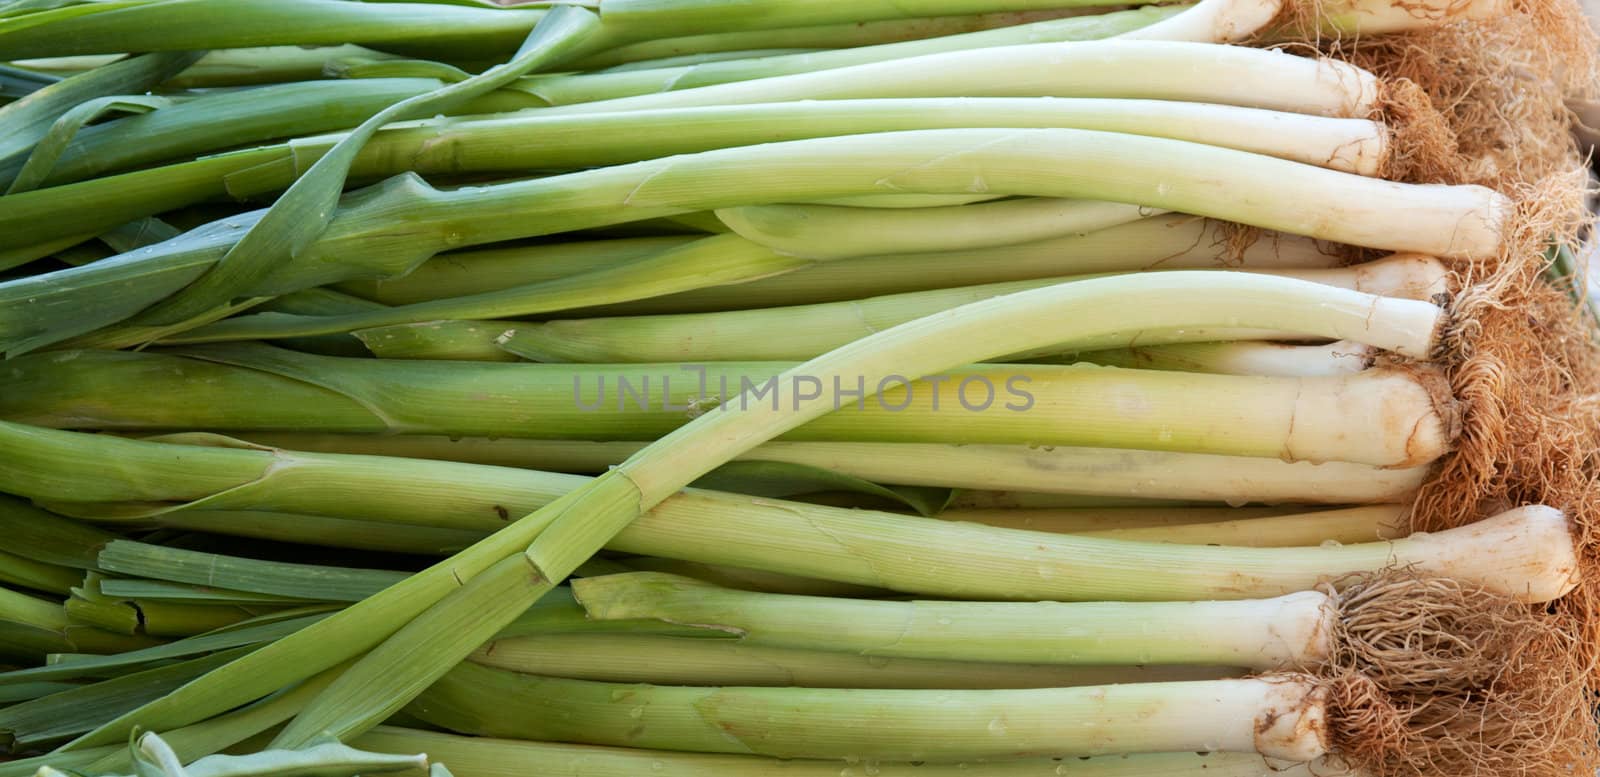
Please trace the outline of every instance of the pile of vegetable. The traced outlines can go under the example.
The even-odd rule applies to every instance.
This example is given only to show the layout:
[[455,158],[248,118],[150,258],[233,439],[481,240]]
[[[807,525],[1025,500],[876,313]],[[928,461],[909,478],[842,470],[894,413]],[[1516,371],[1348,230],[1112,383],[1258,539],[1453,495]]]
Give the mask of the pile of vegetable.
[[1565,775],[1600,767],[1600,581],[1592,532],[1600,510],[1600,347],[1569,278],[1585,194],[1564,103],[1598,84],[1594,35],[1565,0],[1219,0],[1126,7],[1081,0],[597,0],[500,6],[472,0],[9,0],[0,9],[0,640],[0,775],[358,775],[997,775]]

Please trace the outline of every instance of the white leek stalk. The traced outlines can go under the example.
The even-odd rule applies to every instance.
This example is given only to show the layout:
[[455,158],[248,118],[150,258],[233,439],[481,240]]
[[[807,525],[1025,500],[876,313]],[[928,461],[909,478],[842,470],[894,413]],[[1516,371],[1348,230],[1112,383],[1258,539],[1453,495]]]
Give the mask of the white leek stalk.
[[[1191,500],[1204,502],[1334,504],[1400,501],[1412,497],[1427,477],[1428,467],[1397,469],[1342,462],[1288,462],[1278,459],[1124,449],[1028,446],[776,441],[757,446],[738,460],[774,461],[824,469],[873,482],[980,490],[1028,492],[1036,501],[1053,494]],[[649,444],[636,441],[607,442],[415,435],[346,435],[298,432],[255,432],[242,435],[253,442],[291,450],[418,458],[586,474],[603,472]],[[1011,528],[1047,528],[1008,524]]]
[[1315,115],[1366,118],[1378,107],[1381,89],[1374,75],[1338,60],[1302,58],[1278,52],[1234,46],[1174,41],[1113,40],[1031,44],[940,53],[820,71],[540,109],[549,114],[631,111],[657,108],[876,97],[1008,96],[1111,97],[1181,100],[1264,108]]

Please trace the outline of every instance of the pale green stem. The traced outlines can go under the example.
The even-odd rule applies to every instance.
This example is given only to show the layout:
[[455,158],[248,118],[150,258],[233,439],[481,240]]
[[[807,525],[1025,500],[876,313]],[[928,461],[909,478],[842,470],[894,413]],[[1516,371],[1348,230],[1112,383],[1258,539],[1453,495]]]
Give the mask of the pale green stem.
[[[827,49],[822,51],[652,68],[606,72],[536,76],[525,80],[518,86],[552,105],[571,104],[838,68],[946,52],[1024,44],[1105,39],[1141,29],[1196,7],[1147,6],[1136,9],[1029,23],[985,31],[872,46]],[[1190,39],[1168,35],[1156,39]]]
[[[977,300],[1094,276],[1063,276],[922,291],[816,304],[669,316],[575,318],[510,325],[497,341],[503,348],[530,360],[550,362],[680,362],[806,359],[885,328]],[[1347,268],[1329,269],[1260,269],[1253,272],[1295,277],[1381,296],[1428,300],[1447,289],[1448,270],[1435,260],[1398,256]],[[1304,332],[1252,331],[1226,327],[1118,333],[1117,339],[1090,346],[1108,348],[1213,341],[1306,339]],[[215,339],[270,334],[274,329],[241,327],[235,334],[225,324],[195,333],[193,339],[204,339],[208,330],[220,333]],[[1039,352],[1009,355],[1029,359]],[[281,327],[289,335],[302,330]],[[1031,203],[1025,200],[997,204]]]
[[1243,673],[1225,667],[1105,666],[1073,666],[893,658],[852,654],[835,650],[804,650],[756,645],[741,640],[607,634],[556,634],[515,637],[492,642],[472,655],[472,662],[502,669],[570,679],[666,685],[733,685],[767,687],[984,689],[1062,687],[1116,683],[1217,679]]
[[[1401,501],[1412,497],[1427,477],[1428,468],[1388,469],[1341,462],[1286,462],[1278,458],[1255,458],[1094,448],[876,443],[770,442],[742,455],[738,460],[773,461],[820,468],[871,481],[907,485],[1032,492],[1036,496],[1070,494],[1179,499],[1215,502],[1317,503],[1332,504]],[[291,450],[429,459],[582,474],[600,474],[649,444],[641,441],[596,442],[576,440],[533,440],[412,435],[347,435],[298,432],[256,432],[243,435],[253,442]]]
[[[668,500],[633,523],[612,542],[613,550],[765,570],[936,596],[1011,600],[1134,599],[1191,599],[1281,594],[1353,571],[1378,569],[1392,562],[1414,562],[1427,571],[1466,577],[1480,575],[1481,562],[1452,568],[1452,558],[1470,557],[1478,543],[1518,544],[1517,521],[1564,525],[1559,516],[1509,519],[1506,536],[1476,533],[1420,535],[1391,543],[1291,549],[1210,548],[1122,543],[690,490]],[[193,485],[199,475],[236,471],[239,483],[259,483],[259,489],[237,488],[199,502],[245,508],[265,502],[280,509],[377,521],[412,521],[492,532],[510,514],[530,511],[582,485],[584,478],[453,463],[186,446],[38,430],[27,434],[31,447],[6,446],[15,471],[0,487],[46,500],[63,496],[172,501],[206,496]],[[123,468],[90,481],[76,464],[86,457],[123,461]],[[1260,577],[1261,589],[1239,592],[1236,578],[1241,570]],[[1156,578],[1136,572],[1151,565],[1189,572]],[[131,513],[136,518],[172,509],[156,504]],[[70,482],[50,475],[53,465],[78,477]],[[1119,553],[1156,554],[1140,560],[1112,557]],[[5,424],[0,429],[12,436],[25,428]]]
[[716,753],[752,754],[788,758],[956,762],[969,760],[1083,756],[1177,750],[1251,752],[1298,761],[1320,757],[1328,747],[1323,729],[1324,705],[1316,700],[1315,682],[1300,674],[1265,679],[1126,684],[1069,688],[993,690],[820,689],[736,687],[708,688],[613,684],[522,675],[465,662],[449,672],[406,709],[415,717],[451,730],[478,735]]
[[[760,404],[777,413],[820,402],[837,411],[787,435],[791,439],[832,441],[1089,446],[1354,463],[1407,468],[1427,464],[1442,455],[1452,439],[1454,407],[1436,394],[1439,377],[1420,370],[1373,370],[1347,375],[1306,378],[1214,375],[1087,366],[1017,365],[971,367],[911,383],[895,375],[778,376],[789,365],[768,363],[631,367],[388,361],[324,357],[253,346],[193,350],[200,360],[96,351],[39,354],[17,361],[0,412],[24,423],[85,428],[162,429],[381,431],[511,437],[534,434],[590,440],[651,438],[683,426],[698,414],[733,415],[730,403]],[[1427,336],[1439,311],[1426,303],[1372,297],[1397,306],[1407,320],[1383,336]]]
[[[1288,235],[1266,235],[1241,249],[1236,257],[1226,245],[1228,227],[1215,221],[1169,214],[1103,230],[1028,243],[971,250],[854,258],[850,261],[822,263],[774,278],[603,307],[586,315],[622,315],[695,312],[818,303],[880,295],[1044,277],[1158,269],[1330,267],[1342,260],[1313,241]],[[616,265],[642,255],[646,246],[665,248],[685,242],[687,238],[672,237],[574,243],[447,253],[426,262],[408,275],[383,281],[342,283],[344,290],[391,306],[497,290],[522,283],[543,281]],[[485,344],[511,325],[485,329]]]
[[1260,670],[1314,666],[1329,659],[1339,618],[1338,606],[1324,593],[1302,592],[1274,598],[1215,602],[1043,602],[1019,603],[859,600],[737,591],[674,575],[640,572],[578,579],[571,586],[591,619],[653,619],[732,632],[744,644],[884,657],[1009,663],[1087,665],[1156,664],[1240,666]]
[[[662,777],[863,777],[871,773],[879,777],[969,777],[980,770],[985,777],[1257,777],[1270,774],[1280,777],[1356,777],[1352,772],[1331,763],[1270,764],[1257,755],[1238,753],[1189,753],[1150,754],[1063,761],[1048,759],[1007,760],[970,764],[872,762],[843,766],[836,761],[777,760],[754,756],[688,753],[473,737],[381,726],[353,740],[353,744],[366,749],[397,753],[428,752],[435,761],[447,764],[458,777],[500,777],[537,772],[542,777],[634,777],[647,774]],[[403,777],[422,777],[420,770]]]

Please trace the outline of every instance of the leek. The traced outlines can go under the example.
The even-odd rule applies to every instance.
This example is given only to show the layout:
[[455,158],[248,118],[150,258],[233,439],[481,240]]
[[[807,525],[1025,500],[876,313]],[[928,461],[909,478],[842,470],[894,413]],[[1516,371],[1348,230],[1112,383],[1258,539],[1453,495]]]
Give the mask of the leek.
[[[732,363],[693,366],[555,365],[387,361],[315,356],[259,346],[230,346],[191,350],[191,357],[94,351],[40,354],[13,362],[0,413],[21,423],[70,428],[378,432],[583,439],[648,439],[683,426],[700,413],[728,417],[760,406],[787,413],[815,405],[836,411],[786,435],[789,439],[862,442],[1075,445],[1354,463],[1406,468],[1429,464],[1448,450],[1458,422],[1440,377],[1423,370],[1371,370],[1348,375],[1305,378],[1212,375],[1075,365],[988,365],[957,370],[914,383],[893,375],[874,386],[865,376],[802,376],[783,383],[784,364]],[[1398,327],[1374,317],[1361,325],[1374,340],[1431,337],[1438,310],[1426,303],[1351,295],[1354,305],[1364,297],[1394,306]],[[1208,408],[1203,415],[1192,410],[1199,397]]]

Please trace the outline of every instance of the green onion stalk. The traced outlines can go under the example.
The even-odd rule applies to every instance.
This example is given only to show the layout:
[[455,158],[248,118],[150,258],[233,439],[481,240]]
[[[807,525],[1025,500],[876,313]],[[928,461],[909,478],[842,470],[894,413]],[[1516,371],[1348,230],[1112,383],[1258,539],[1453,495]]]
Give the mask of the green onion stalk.
[[[980,299],[1080,279],[1086,276],[1064,276],[905,293],[827,303],[694,314],[584,318],[506,324],[493,340],[501,349],[530,360],[544,362],[680,362],[805,359],[892,325]],[[514,309],[561,307],[573,287],[618,296],[635,293],[631,286],[600,285],[601,278],[626,272],[623,268],[592,274],[590,282],[577,278],[473,296],[320,320],[261,314],[218,323],[171,338],[176,343],[283,337],[344,331],[370,323],[387,334],[406,317],[421,325],[460,317],[427,315],[477,310],[502,314]],[[1433,259],[1395,257],[1351,268],[1323,270],[1252,270],[1261,273],[1295,277],[1387,297],[1429,299],[1447,288],[1448,271]],[[1181,330],[1133,333],[1091,346],[1103,348],[1235,340],[1306,340],[1302,333],[1190,328]],[[1057,351],[1048,348],[1041,352],[1007,355],[1011,358],[1031,359]],[[484,333],[494,331],[489,320],[469,319]],[[646,293],[651,284],[647,274],[637,293]],[[700,247],[679,249],[692,259]],[[738,240],[725,234],[706,241]],[[369,333],[362,340],[379,340]]]
[[[842,442],[1074,445],[1353,463],[1405,469],[1426,465],[1447,452],[1456,431],[1455,407],[1441,378],[1424,370],[1375,369],[1348,375],[1306,378],[1213,375],[1077,365],[1001,365],[964,368],[914,383],[895,375],[878,387],[865,376],[782,378],[791,365],[767,363],[647,366],[506,364],[396,361],[326,357],[261,346],[236,344],[198,348],[185,355],[91,351],[38,354],[9,362],[0,415],[23,423],[78,429],[378,432],[602,440],[654,439],[692,422],[697,415],[735,416],[754,404],[780,413],[819,403],[838,411],[786,434],[788,439]],[[1429,337],[1440,310],[1430,304],[1348,292],[1350,305],[1367,300],[1393,307],[1405,327],[1379,336]]]
[[734,639],[691,638],[643,634],[541,634],[497,639],[477,651],[470,659],[480,665],[570,679],[626,683],[642,682],[661,685],[844,688],[922,688],[977,689],[1063,687],[1132,682],[1164,682],[1237,676],[1243,673],[1234,667],[1156,666],[1076,666],[889,658],[828,650],[802,650],[761,646]]
[[[1374,176],[1387,161],[1388,140],[1384,126],[1369,119],[1314,116],[1260,108],[1164,100],[1075,97],[900,97],[891,94],[878,98],[820,100],[812,104],[762,101],[750,104],[691,106],[589,114],[553,115],[548,111],[525,111],[499,116],[451,117],[390,125],[357,158],[352,173],[365,180],[410,170],[433,175],[580,168],[737,145],[866,132],[987,126],[1066,127],[1168,137],[1249,151]],[[233,176],[229,191],[240,196],[281,188],[284,179],[324,155],[336,136],[297,139],[287,144],[292,167],[273,167]],[[548,145],[513,145],[534,134],[546,139]]]
[[[1030,446],[799,442],[776,441],[760,445],[737,460],[791,464],[881,483],[980,490],[1029,492],[1031,496],[1068,495],[1189,500],[1200,502],[1334,504],[1398,502],[1412,498],[1428,476],[1429,467],[1382,468],[1344,462],[1287,462],[1279,458],[1257,458],[1125,449]],[[644,441],[592,441],[411,435],[343,434],[288,431],[245,433],[250,442],[288,450],[426,459],[583,474],[600,474],[649,444]],[[204,437],[178,434],[156,439],[205,444]]]
[[573,580],[576,599],[593,619],[654,619],[732,633],[743,644],[901,658],[1033,664],[1147,664],[1240,666],[1260,671],[1309,667],[1329,662],[1341,639],[1367,639],[1350,632],[1376,622],[1367,618],[1362,608],[1390,608],[1402,596],[1419,608],[1434,581],[1389,582],[1379,596],[1360,586],[1350,588],[1360,594],[1347,600],[1321,592],[1305,591],[1272,598],[1226,601],[1138,603],[1116,602],[972,602],[863,600],[736,591],[689,578],[653,572],[635,572]]
[[786,758],[952,762],[1186,750],[1248,752],[1297,762],[1326,754],[1325,704],[1319,703],[1315,682],[1291,674],[1289,678],[1128,684],[1071,688],[984,690],[830,689],[736,687],[706,688],[615,684],[537,677],[465,663],[450,670],[406,709],[410,714],[436,727],[477,735],[709,753],[750,754]]
[[[967,763],[903,763],[876,761],[841,765],[838,761],[780,760],[747,755],[689,753],[462,736],[385,725],[354,739],[356,746],[381,752],[401,753],[426,752],[461,777],[506,777],[535,770],[549,777],[628,777],[650,773],[664,777],[862,777],[871,773],[880,777],[965,777],[977,771],[997,777],[1258,777],[1268,774],[1297,777],[1355,777],[1345,766],[1321,762],[1289,765],[1269,764],[1259,756],[1239,753],[1166,753],[1073,760],[1031,759]],[[420,777],[421,771],[413,771],[405,777]]]
[[[1182,100],[1262,108],[1323,116],[1366,117],[1376,108],[1382,89],[1375,76],[1337,60],[1314,60],[1258,49],[1188,41],[1102,40],[1041,43],[944,52],[872,63],[546,108],[541,110],[550,115],[818,99],[843,99],[873,97],[1008,96],[1117,97]],[[1170,72],[1192,73],[1198,80],[1170,78]],[[1143,67],[1166,72],[1160,79]]]
[[[1484,188],[1390,183],[1236,151],[1156,138],[1058,129],[1050,130],[935,130],[816,139],[718,150],[535,180],[441,192],[408,175],[346,198],[321,236],[288,262],[277,264],[250,296],[271,296],[343,280],[400,275],[443,249],[687,212],[809,196],[826,197],[889,191],[946,193],[970,190],[977,180],[988,192],[1121,200],[1189,212],[1354,244],[1454,257],[1490,255],[1499,249],[1505,198]],[[174,323],[136,314],[207,272],[258,217],[228,219],[113,259],[0,284],[0,340],[13,355],[127,319],[134,327]],[[120,292],[107,300],[106,284],[115,284]],[[1260,197],[1235,196],[1247,188]],[[92,296],[96,306],[74,304]],[[1317,199],[1296,195],[1318,190]]]
[[[577,308],[650,297],[780,275],[812,265],[785,248],[774,249],[725,233],[670,248],[657,254],[611,268],[469,296],[435,300],[386,309],[372,306],[335,316],[296,316],[276,312],[237,317],[166,338],[168,344],[305,337],[432,321],[543,315]],[[805,358],[847,341],[840,332],[866,331],[980,298],[1079,279],[1084,276],[1066,276],[913,293],[835,303],[828,307],[788,307],[716,316],[615,322],[625,331],[653,327],[664,331],[653,336],[617,335],[617,340],[641,340],[637,354],[618,346],[619,358],[595,358],[581,345],[586,341],[604,341],[604,334],[572,337],[581,344],[567,351],[542,343],[566,340],[562,327],[580,327],[589,322],[533,326],[508,340],[507,348],[540,361],[662,361],[678,358],[711,360]],[[1254,271],[1299,278],[1376,295],[1412,299],[1430,299],[1449,290],[1449,270],[1432,257],[1397,255],[1377,261],[1338,269],[1266,269]],[[768,330],[792,328],[778,318],[801,320],[809,336],[786,339],[778,355],[765,355],[749,341],[769,341]],[[683,337],[701,348],[671,347],[670,339],[685,329],[699,334]],[[1180,340],[1208,336],[1221,339],[1225,332],[1187,333],[1169,335]],[[730,341],[705,334],[729,330],[742,333]],[[673,356],[651,358],[652,346]],[[717,323],[719,319],[743,319],[732,326]],[[1117,210],[1127,207],[1103,203]]]
[[[1232,255],[1226,247],[1226,228],[1217,222],[1174,214],[1142,219],[1117,227],[1020,244],[971,250],[856,258],[849,262],[818,263],[775,278],[744,282],[733,288],[714,287],[598,308],[594,315],[672,313],[805,304],[930,289],[1065,275],[1158,269],[1330,267],[1341,263],[1341,258],[1307,239],[1267,234]],[[341,284],[339,290],[386,305],[402,305],[500,290],[512,286],[548,281],[589,271],[608,269],[695,239],[689,235],[506,246],[440,254],[403,277]]]

